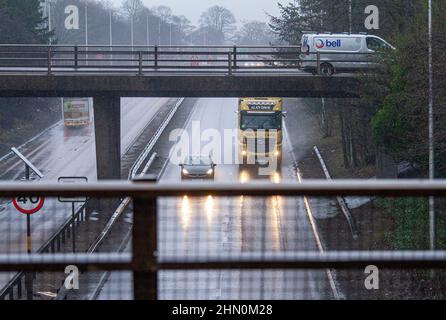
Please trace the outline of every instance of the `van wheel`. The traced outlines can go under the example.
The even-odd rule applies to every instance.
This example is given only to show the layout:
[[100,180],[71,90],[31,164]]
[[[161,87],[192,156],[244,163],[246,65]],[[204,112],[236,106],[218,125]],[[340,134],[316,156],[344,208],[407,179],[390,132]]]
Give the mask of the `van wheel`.
[[335,71],[334,67],[331,64],[327,63],[323,63],[321,66],[321,75],[324,76],[330,76],[334,75]]

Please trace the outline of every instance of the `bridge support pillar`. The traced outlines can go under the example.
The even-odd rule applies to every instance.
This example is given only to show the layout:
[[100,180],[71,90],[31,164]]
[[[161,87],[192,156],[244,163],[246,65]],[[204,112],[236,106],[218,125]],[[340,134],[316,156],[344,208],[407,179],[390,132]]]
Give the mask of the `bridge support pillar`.
[[114,96],[97,96],[93,98],[94,102],[94,117],[95,131],[96,153],[96,158],[97,174],[98,180],[117,180],[121,179],[121,114],[120,97]]

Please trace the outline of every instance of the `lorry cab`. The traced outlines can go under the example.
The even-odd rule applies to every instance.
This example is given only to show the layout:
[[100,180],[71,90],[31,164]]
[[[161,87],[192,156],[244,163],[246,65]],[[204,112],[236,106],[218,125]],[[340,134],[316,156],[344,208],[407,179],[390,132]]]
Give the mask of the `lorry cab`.
[[283,110],[283,102],[282,98],[272,98],[240,98],[238,107],[239,147],[239,152],[242,164],[257,164],[270,162],[271,159],[275,159],[277,163],[281,163],[282,153],[282,130],[284,113]]
[[375,63],[372,58],[372,54],[378,52],[395,48],[385,40],[377,36],[362,34],[325,34],[311,33],[302,35],[301,62],[301,68],[307,72],[317,73],[317,64],[318,54],[320,58],[321,75],[330,76],[339,72],[349,72],[362,71],[379,67],[379,64]]

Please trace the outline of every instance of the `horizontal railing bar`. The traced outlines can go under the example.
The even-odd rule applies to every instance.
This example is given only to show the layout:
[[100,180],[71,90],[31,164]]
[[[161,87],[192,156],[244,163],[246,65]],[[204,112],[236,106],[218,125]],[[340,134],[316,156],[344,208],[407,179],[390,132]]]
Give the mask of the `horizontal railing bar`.
[[[44,55],[49,53],[48,52],[47,50],[42,50],[40,51],[26,51],[20,52],[4,51],[0,51],[0,55],[20,55],[36,54],[40,54]],[[69,51],[68,54],[72,55],[73,53],[73,51]]]
[[73,197],[83,196],[94,197],[123,197],[127,196],[147,198],[160,197],[172,197],[185,195],[198,196],[214,195],[219,196],[237,196],[241,195],[254,196],[301,196],[305,195],[310,196],[405,196],[417,197],[434,196],[446,196],[446,180],[381,180],[373,181],[351,180],[336,180],[332,181],[314,180],[307,180],[301,183],[285,182],[279,184],[271,183],[249,183],[245,184],[223,183],[184,183],[180,184],[168,183],[155,184],[143,182],[143,178],[141,182],[118,181],[100,182],[85,184],[70,184],[44,183],[40,182],[32,183],[9,182],[0,184],[0,197],[29,196],[47,196],[54,197],[58,196]]
[[446,251],[332,251],[323,253],[317,252],[251,253],[244,254],[240,256],[234,255],[216,255],[210,254],[200,257],[189,257],[183,258],[165,256],[159,259],[157,265],[158,270],[216,270],[229,269],[233,270],[242,269],[323,269],[328,268],[351,269],[362,269],[369,265],[375,265],[380,268],[393,269],[413,269],[446,268]]
[[2,57],[4,58],[0,58],[0,61],[22,61],[26,62],[31,61],[46,61],[49,59],[47,58],[29,57],[12,57],[8,58]]
[[16,254],[0,254],[0,272],[21,271],[47,272],[64,270],[67,265],[74,265],[83,271],[91,271],[102,270],[111,271],[171,270],[206,270],[229,269],[238,270],[271,269],[322,269],[329,268],[352,269],[363,268],[368,265],[375,265],[380,268],[399,269],[417,269],[446,268],[446,251],[347,251],[313,252],[301,252],[267,253],[250,253],[238,255],[215,255],[179,257],[160,257],[155,265],[147,265],[135,268],[131,262],[131,254],[123,253],[119,254],[113,253],[83,254],[48,254],[38,255]]
[[[235,47],[232,45],[132,45],[81,45],[77,45],[55,44],[50,45],[46,44],[0,44],[0,48],[21,47],[28,47],[33,48],[37,47],[48,48],[76,48],[74,47],[83,48],[132,48],[135,50],[139,48],[156,48],[154,47],[163,48],[215,48],[228,49],[232,49]],[[234,46],[238,49],[249,49],[264,48],[287,49],[301,49],[301,45],[283,46],[276,46],[260,45],[256,46]]]
[[24,271],[47,272],[64,270],[67,265],[74,265],[83,271],[91,271],[102,270],[106,271],[125,270],[132,270],[131,258],[131,254],[104,253],[90,254],[81,253],[77,254],[34,254],[30,255],[20,254],[0,254],[0,272]]

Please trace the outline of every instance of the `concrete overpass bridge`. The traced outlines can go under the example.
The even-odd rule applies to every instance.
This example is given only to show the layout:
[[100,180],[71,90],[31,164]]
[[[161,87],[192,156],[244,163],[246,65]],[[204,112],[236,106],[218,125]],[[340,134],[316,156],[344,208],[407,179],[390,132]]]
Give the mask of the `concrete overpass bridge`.
[[[305,73],[300,70],[300,47],[238,47],[216,46],[148,46],[140,47],[118,46],[91,46],[61,45],[56,46],[38,45],[0,45],[0,97],[93,97],[94,103],[97,164],[98,179],[120,179],[120,118],[120,97],[238,97],[249,96],[264,97],[275,96],[280,97],[347,98],[356,97],[359,81],[355,75],[348,74],[329,77]],[[318,54],[314,64],[319,72],[322,63]]]

